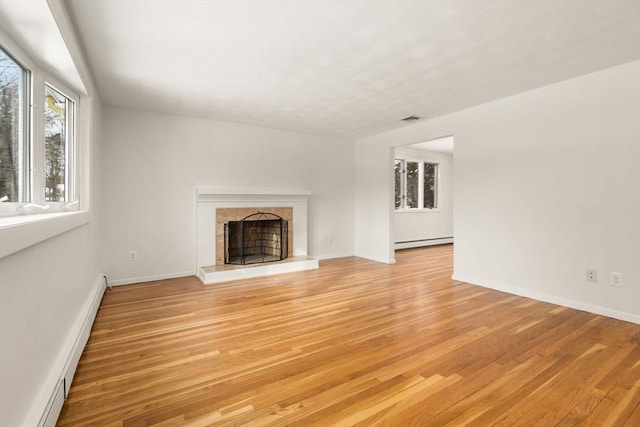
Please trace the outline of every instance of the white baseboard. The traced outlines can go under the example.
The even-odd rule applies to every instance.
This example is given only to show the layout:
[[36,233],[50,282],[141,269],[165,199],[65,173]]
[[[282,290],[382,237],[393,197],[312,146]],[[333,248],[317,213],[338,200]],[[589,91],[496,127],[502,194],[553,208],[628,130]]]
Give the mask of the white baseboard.
[[55,427],[58,418],[63,406],[65,398],[64,391],[64,381],[60,380],[56,385],[46,409],[44,414],[42,416],[41,421],[38,425],[38,427]]
[[354,253],[336,253],[332,254],[327,254],[315,256],[313,257],[319,260],[335,259],[338,258],[351,257],[355,256]]
[[449,244],[454,242],[454,240],[451,236],[446,238],[426,239],[422,240],[418,240],[403,242],[395,242],[394,246],[396,250],[402,249],[406,249],[422,247],[445,244]]
[[98,285],[94,286],[94,290],[90,305],[87,311],[71,352],[64,369],[64,394],[65,400],[68,395],[79,360],[89,338],[94,321],[102,300],[106,287],[106,280],[104,276],[98,278]]
[[591,313],[629,322],[633,323],[640,324],[640,315],[591,304],[550,294],[533,291],[523,288],[507,286],[493,282],[481,281],[471,277],[458,275],[454,274],[451,279],[471,284],[529,298]]
[[48,377],[25,419],[24,426],[43,426],[54,425],[59,415],[63,402],[67,395],[79,360],[87,341],[98,309],[106,288],[106,283],[101,273],[96,279],[87,298],[69,331],[57,358],[51,367]]
[[181,272],[165,274],[149,276],[145,276],[113,280],[109,278],[109,285],[114,286],[119,286],[131,284],[148,282],[153,281],[193,276],[196,274],[192,271],[185,271]]
[[361,258],[376,262],[387,264],[395,264],[396,262],[395,257],[393,256],[389,258],[386,258],[373,256],[369,254],[356,252],[354,256]]

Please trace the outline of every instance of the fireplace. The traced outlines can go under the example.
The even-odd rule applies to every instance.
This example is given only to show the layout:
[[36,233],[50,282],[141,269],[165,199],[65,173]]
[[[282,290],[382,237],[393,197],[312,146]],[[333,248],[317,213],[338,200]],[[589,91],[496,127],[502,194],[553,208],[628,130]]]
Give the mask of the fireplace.
[[288,221],[273,213],[258,212],[247,216],[238,221],[230,221],[224,224],[224,263],[242,265],[264,263],[286,259],[288,255]]
[[[319,268],[318,260],[307,255],[307,208],[310,192],[302,190],[272,189],[265,188],[251,189],[223,189],[207,187],[197,187],[196,195],[196,272],[202,283],[207,285],[235,280],[314,269]],[[232,251],[232,264],[224,263],[228,253],[225,244],[225,224],[243,220],[253,220],[257,218],[247,218],[259,212],[274,214],[265,219],[276,220],[283,219],[286,223],[286,232],[283,227],[280,243],[281,252],[265,250],[265,259],[271,259],[273,252],[285,259],[279,262],[265,262],[241,264],[242,258],[237,252]],[[254,260],[245,254],[245,262]]]

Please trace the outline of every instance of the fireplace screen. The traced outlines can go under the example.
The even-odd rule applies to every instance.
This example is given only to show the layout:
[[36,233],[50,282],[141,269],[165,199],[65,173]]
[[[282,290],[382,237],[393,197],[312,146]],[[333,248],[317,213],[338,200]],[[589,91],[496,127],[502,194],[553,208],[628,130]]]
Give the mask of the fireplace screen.
[[230,221],[224,225],[225,264],[235,264],[242,265],[278,261],[287,258],[288,252],[288,222],[278,215],[267,213],[259,212],[248,216],[239,221]]

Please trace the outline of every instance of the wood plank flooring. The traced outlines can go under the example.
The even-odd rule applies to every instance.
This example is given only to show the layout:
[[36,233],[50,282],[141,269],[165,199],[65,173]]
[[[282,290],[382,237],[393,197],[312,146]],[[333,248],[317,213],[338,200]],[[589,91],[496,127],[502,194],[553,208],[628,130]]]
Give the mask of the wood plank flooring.
[[321,269],[203,287],[195,277],[116,287],[105,295],[58,426],[191,426],[224,425],[275,426],[287,425],[394,426],[496,425],[541,426],[640,426],[640,325],[625,322],[502,293],[452,280],[452,245],[398,251],[396,265],[384,265],[352,257],[321,262]]

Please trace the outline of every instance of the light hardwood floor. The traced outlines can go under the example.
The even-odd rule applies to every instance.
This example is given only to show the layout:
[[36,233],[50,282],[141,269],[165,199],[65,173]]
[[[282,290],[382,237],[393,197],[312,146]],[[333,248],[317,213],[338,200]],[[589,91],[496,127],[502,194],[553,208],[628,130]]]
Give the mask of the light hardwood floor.
[[396,265],[384,265],[356,258],[323,261],[319,270],[206,286],[193,277],[113,288],[105,296],[58,424],[62,426],[301,425],[339,425],[442,426],[447,425],[640,426],[640,326],[499,292],[451,280],[452,245],[399,251]]

